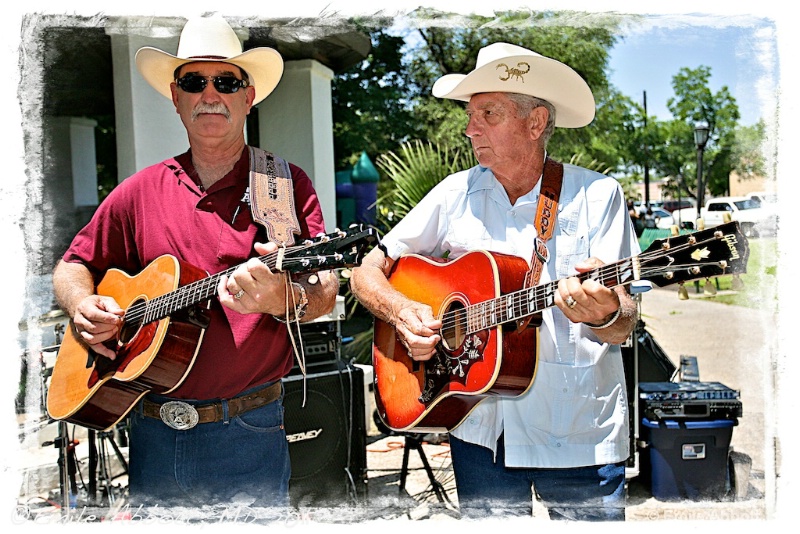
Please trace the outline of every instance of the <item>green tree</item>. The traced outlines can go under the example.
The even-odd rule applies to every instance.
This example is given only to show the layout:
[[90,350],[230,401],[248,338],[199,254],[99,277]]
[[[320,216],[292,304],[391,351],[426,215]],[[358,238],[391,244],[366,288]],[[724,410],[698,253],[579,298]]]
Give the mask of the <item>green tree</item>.
[[405,140],[418,137],[419,122],[405,103],[409,92],[406,68],[403,62],[403,51],[404,41],[402,37],[388,34],[379,20],[369,23],[362,23],[361,27],[370,33],[372,44],[371,52],[365,60],[335,77],[332,83],[332,105],[335,164],[337,169],[344,169],[355,163],[364,150],[374,162],[379,155],[395,149]]
[[706,122],[710,129],[708,142],[704,150],[704,180],[711,195],[721,195],[728,191],[729,175],[739,164],[733,156],[736,151],[736,132],[740,115],[735,99],[725,85],[714,94],[709,87],[711,67],[701,66],[695,69],[684,67],[673,78],[672,85],[676,96],[667,100],[667,106],[675,119],[662,131],[666,134],[664,149],[659,151],[659,158],[655,161],[663,174],[674,178],[676,187],[688,192],[692,196],[697,197],[696,168],[696,147],[694,143],[693,132],[696,122]]

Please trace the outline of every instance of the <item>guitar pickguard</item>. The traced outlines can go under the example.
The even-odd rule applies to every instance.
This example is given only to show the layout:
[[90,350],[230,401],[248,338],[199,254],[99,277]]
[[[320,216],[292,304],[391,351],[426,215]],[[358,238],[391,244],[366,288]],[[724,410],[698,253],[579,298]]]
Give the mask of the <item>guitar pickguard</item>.
[[471,366],[484,360],[484,351],[489,335],[489,330],[484,330],[467,335],[459,347],[454,352],[447,349],[440,343],[437,347],[435,355],[425,363],[424,372],[424,387],[419,398],[420,403],[428,404],[438,395],[449,389],[449,384],[455,382],[465,386]]

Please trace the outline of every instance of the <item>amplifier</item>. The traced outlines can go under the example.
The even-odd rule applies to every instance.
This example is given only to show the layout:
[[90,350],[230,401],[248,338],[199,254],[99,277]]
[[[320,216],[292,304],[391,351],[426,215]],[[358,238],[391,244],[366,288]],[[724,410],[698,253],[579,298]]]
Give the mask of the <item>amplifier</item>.
[[730,388],[718,382],[643,382],[639,384],[640,415],[652,420],[693,418],[698,419],[734,419],[742,416],[742,405],[739,391]]
[[333,321],[324,321],[322,322],[316,322],[302,323],[300,331],[305,357],[306,365],[312,366],[320,364],[327,364],[337,361],[340,357],[340,345],[341,341],[337,323]]

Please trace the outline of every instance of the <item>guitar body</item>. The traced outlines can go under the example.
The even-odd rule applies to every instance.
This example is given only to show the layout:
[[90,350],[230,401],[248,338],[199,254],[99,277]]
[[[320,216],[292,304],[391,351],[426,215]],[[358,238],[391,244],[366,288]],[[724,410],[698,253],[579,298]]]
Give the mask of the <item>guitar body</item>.
[[[396,431],[437,432],[453,430],[485,397],[497,395],[517,397],[529,388],[534,378],[537,364],[537,329],[533,327],[516,329],[512,325],[490,327],[468,335],[443,323],[443,342],[438,345],[436,355],[426,362],[413,361],[396,337],[394,327],[376,318],[374,328],[373,361],[375,377],[375,396],[378,413],[388,427]],[[523,287],[525,275],[530,267],[519,257],[484,251],[474,251],[448,262],[412,255],[402,257],[396,262],[388,281],[393,287],[411,299],[431,306],[435,316],[440,317],[446,312],[456,312],[470,305],[491,300]]]
[[[67,329],[56,359],[48,392],[47,407],[51,417],[99,430],[105,430],[120,421],[143,395],[149,392],[161,394],[174,390],[181,384],[194,363],[207,322],[202,309],[197,305],[182,312],[157,321],[141,323],[137,326],[122,328],[116,348],[117,358],[113,361],[90,350],[77,339],[73,323]],[[113,297],[122,308],[127,310],[136,302],[145,302],[205,277],[206,273],[169,255],[164,255],[155,260],[136,276],[130,276],[120,270],[110,269],[97,287],[97,294]]]

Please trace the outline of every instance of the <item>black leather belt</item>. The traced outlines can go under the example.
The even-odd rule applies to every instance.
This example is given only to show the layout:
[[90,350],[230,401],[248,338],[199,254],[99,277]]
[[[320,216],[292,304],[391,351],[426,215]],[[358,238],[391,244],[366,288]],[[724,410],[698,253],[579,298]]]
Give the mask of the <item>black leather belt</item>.
[[[223,420],[223,406],[221,401],[197,406],[178,400],[169,401],[161,404],[144,399],[142,406],[142,414],[148,417],[159,419],[172,428],[178,430],[187,430],[201,423],[218,422]],[[278,381],[273,384],[254,392],[227,400],[228,408],[228,417],[231,418],[268,404],[278,399],[282,390],[282,383]]]

